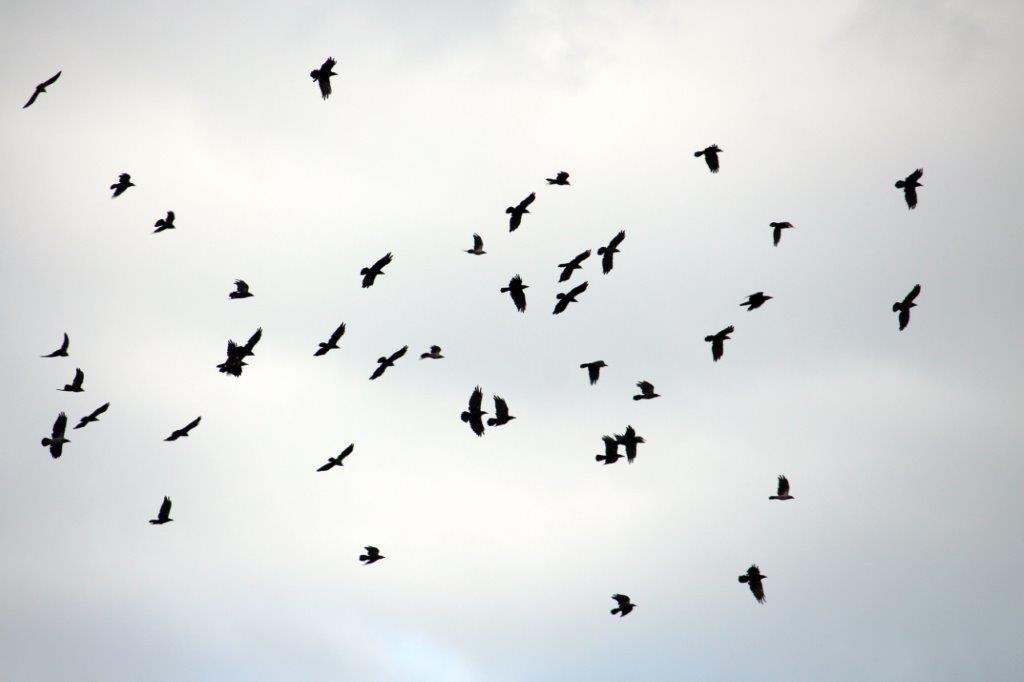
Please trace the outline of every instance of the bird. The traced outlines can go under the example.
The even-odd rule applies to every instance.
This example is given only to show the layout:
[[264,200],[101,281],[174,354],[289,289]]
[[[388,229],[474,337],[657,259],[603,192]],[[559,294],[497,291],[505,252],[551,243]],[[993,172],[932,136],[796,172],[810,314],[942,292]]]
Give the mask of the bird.
[[467,410],[462,412],[460,417],[462,421],[469,424],[473,432],[478,436],[482,436],[485,431],[482,416],[488,413],[481,410],[483,395],[481,387],[477,386],[470,396]]
[[166,441],[174,441],[182,437],[188,437],[191,430],[198,426],[201,420],[201,416],[196,418],[183,427],[179,429],[174,430],[171,435],[164,439]]
[[380,554],[379,548],[372,546],[366,546],[365,549],[367,553],[359,556],[359,560],[365,564],[363,565],[368,565],[387,557]]
[[27,103],[23,106],[23,109],[27,108],[32,105],[40,94],[46,92],[46,88],[56,82],[63,71],[58,71],[56,74],[47,80],[35,86],[34,91]]
[[731,325],[713,335],[706,336],[704,340],[712,344],[712,350],[713,360],[716,362],[721,358],[724,352],[724,341],[731,338],[729,335],[734,332],[734,326]]
[[895,181],[895,187],[903,190],[908,209],[915,209],[918,202],[916,188],[924,185],[918,182],[923,175],[923,168],[918,168],[904,179]]
[[504,425],[516,418],[510,415],[506,401],[499,396],[493,396],[495,407],[495,416],[487,420],[487,425],[492,427]]
[[526,304],[525,289],[530,287],[524,284],[520,275],[516,274],[509,282],[508,286],[500,289],[500,293],[509,293],[514,303],[517,310],[524,314],[526,310]]
[[61,389],[56,390],[67,392],[83,392],[84,390],[82,386],[84,379],[84,373],[80,368],[76,368],[75,376],[70,384],[67,384]]
[[768,300],[772,299],[773,297],[765,294],[761,291],[748,295],[747,300],[738,305],[742,306],[748,306],[748,311],[751,311],[760,307]]
[[694,153],[695,157],[703,156],[711,173],[719,173],[719,162],[718,155],[724,151],[720,149],[717,144],[712,144],[712,145]]
[[654,385],[645,380],[637,382],[636,386],[640,389],[641,393],[633,396],[633,401],[647,400],[659,397],[661,396],[654,392]]
[[556,304],[552,313],[556,315],[565,311],[569,304],[573,302],[578,302],[576,297],[583,293],[588,288],[588,282],[585,282],[573,288],[567,293],[560,293],[556,294]]
[[569,176],[569,173],[564,171],[559,171],[554,178],[546,178],[546,182],[550,185],[570,185],[568,180]]
[[604,454],[595,456],[596,461],[602,462],[607,465],[616,463],[623,456],[618,451],[619,444],[614,437],[606,435],[601,437],[604,444],[605,450]]
[[558,267],[563,269],[558,280],[560,282],[564,282],[569,280],[574,270],[582,269],[582,262],[591,256],[591,250],[588,249],[574,257],[569,262],[558,264]]
[[595,385],[598,381],[601,369],[608,365],[602,360],[595,361],[581,364],[579,368],[584,368],[588,370],[589,381],[591,385]]
[[314,357],[322,356],[326,354],[331,350],[338,348],[338,342],[345,333],[346,329],[346,325],[343,321],[330,336],[327,342],[322,342],[318,343],[318,350],[314,353]]
[[374,284],[375,278],[379,275],[383,275],[383,268],[392,262],[393,256],[390,252],[377,261],[370,267],[365,267],[361,269],[360,273],[363,277],[362,282],[362,288],[366,288],[370,287]]
[[615,434],[615,439],[618,444],[624,446],[626,451],[627,463],[632,464],[637,455],[637,445],[645,442],[644,438],[636,435],[635,429],[628,424],[624,434]]
[[513,232],[520,226],[522,219],[524,213],[529,213],[528,206],[533,203],[536,197],[535,193],[531,193],[514,207],[508,207],[505,212],[510,215],[509,224],[509,231]]
[[790,222],[784,221],[782,222],[771,222],[769,226],[773,228],[773,245],[777,247],[780,242],[783,228],[784,229],[794,228]]
[[604,275],[610,273],[614,265],[613,260],[614,254],[619,252],[617,248],[625,238],[625,231],[621,229],[612,239],[607,246],[598,248],[598,254],[602,256],[602,271]]
[[149,523],[153,525],[161,525],[173,521],[169,516],[172,503],[169,497],[165,496],[159,510],[157,518],[149,520]]
[[328,471],[336,466],[343,466],[343,460],[353,452],[354,448],[354,443],[348,446],[336,457],[329,457],[327,462],[316,470],[320,472]]
[[747,583],[750,589],[758,603],[764,603],[765,597],[762,581],[768,576],[761,575],[757,565],[751,565],[745,574],[738,576],[739,583]]
[[48,447],[51,455],[54,459],[61,457],[63,444],[71,442],[64,437],[67,423],[67,417],[64,412],[60,412],[52,427],[51,434],[49,438],[43,438],[41,442],[44,447]]
[[482,255],[486,253],[483,249],[483,241],[479,234],[473,233],[473,248],[465,250],[465,252],[474,255]]
[[175,229],[174,221],[175,219],[175,212],[168,210],[165,218],[159,219],[153,225],[158,229],[154,230],[154,234],[166,230]]
[[618,606],[609,612],[613,615],[618,614],[620,618],[630,613],[634,609],[636,605],[632,603],[627,595],[619,594],[614,594],[611,598],[617,602]]
[[913,302],[921,292],[921,288],[920,284],[916,284],[910,292],[906,295],[902,301],[893,302],[892,312],[898,312],[899,330],[905,329],[910,320],[910,309],[918,304]]
[[98,421],[98,416],[106,412],[109,407],[110,403],[108,402],[97,408],[87,416],[81,417],[79,422],[73,429],[79,429],[85,427],[87,424]]
[[61,346],[57,349],[50,353],[41,357],[45,358],[62,357],[68,357],[69,338],[67,333],[65,332],[63,336],[63,340]]
[[321,67],[310,72],[310,76],[318,85],[323,99],[326,100],[332,93],[330,78],[339,74],[332,71],[338,62],[332,57],[328,57]]
[[392,354],[388,357],[380,357],[377,361],[379,364],[370,377],[370,380],[374,380],[383,375],[387,368],[394,366],[396,360],[404,356],[408,349],[408,346],[403,346],[402,348]]
[[130,173],[121,173],[118,178],[118,182],[109,187],[113,190],[112,199],[122,194],[130,187],[135,186],[131,181]]
[[243,280],[238,279],[234,282],[236,290],[229,293],[229,299],[241,299],[254,296],[250,291],[249,285]]
[[227,348],[227,359],[222,363],[217,365],[220,372],[232,375],[237,377],[241,376],[242,368],[248,364],[243,361],[243,348],[238,346],[233,340],[229,340]]
[[442,359],[445,357],[441,353],[441,346],[433,345],[429,347],[429,351],[421,354],[420,359]]
[[789,494],[790,486],[787,476],[781,475],[778,478],[777,494],[769,497],[769,500],[780,500],[782,501],[796,499]]

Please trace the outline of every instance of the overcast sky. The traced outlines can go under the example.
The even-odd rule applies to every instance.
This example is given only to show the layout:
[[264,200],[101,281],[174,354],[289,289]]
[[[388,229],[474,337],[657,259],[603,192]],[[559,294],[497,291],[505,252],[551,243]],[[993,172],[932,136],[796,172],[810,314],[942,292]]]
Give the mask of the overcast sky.
[[[585,680],[1008,680],[1019,674],[1024,546],[1022,227],[1019,219],[1024,8],[1014,2],[848,0],[843,2],[307,2],[286,3],[7,2],[0,11],[0,145],[2,176],[0,485],[0,677],[11,680],[338,680],[491,682]],[[552,316],[560,263],[623,230],[628,234],[609,276],[593,256],[573,279],[591,287],[564,315]],[[458,417],[475,385],[506,398],[518,419],[477,439]],[[60,410],[77,419],[108,400],[112,407],[52,459],[39,443]],[[646,440],[634,465],[598,466],[602,437],[632,424]],[[260,325],[265,335],[240,379],[217,373],[228,338],[243,341]],[[924,167],[919,208],[909,212],[893,181]],[[307,74],[331,54],[340,61],[327,102]],[[763,606],[735,578],[755,561],[767,576]],[[360,289],[359,270],[391,250],[395,261],[371,289]],[[498,289],[518,272],[530,286],[525,316]],[[924,290],[903,333],[891,306],[919,282]],[[504,207],[538,192],[520,230],[509,235]],[[378,381],[367,381],[377,358],[408,344],[411,352]],[[702,337],[731,324],[737,329],[717,364]],[[716,176],[692,152],[715,142],[725,150]],[[630,594],[638,609],[622,620],[609,616],[613,592]],[[349,325],[339,351],[311,357],[340,321]],[[789,475],[796,501],[770,502],[777,474]],[[173,524],[148,526],[165,494],[174,499]],[[314,470],[352,441],[357,446],[343,469]],[[609,365],[593,388],[577,365],[600,358]],[[60,69],[63,77],[25,111],[33,86]],[[364,545],[377,544],[388,559],[368,567],[356,561]],[[138,185],[113,201],[107,187],[124,171]],[[737,304],[759,289],[776,297],[754,313]],[[85,393],[57,393],[79,366],[85,371]],[[659,400],[631,401],[639,379],[655,383]],[[162,439],[200,414],[204,420],[187,440]],[[71,358],[42,360],[67,331]],[[174,209],[177,230],[154,235],[152,223]],[[234,278],[251,284],[253,299],[229,301]],[[548,188],[543,179],[564,168],[573,185]],[[794,223],[774,249],[769,221]],[[483,235],[487,256],[467,256],[473,232]],[[444,361],[418,360],[431,343],[444,347]]]

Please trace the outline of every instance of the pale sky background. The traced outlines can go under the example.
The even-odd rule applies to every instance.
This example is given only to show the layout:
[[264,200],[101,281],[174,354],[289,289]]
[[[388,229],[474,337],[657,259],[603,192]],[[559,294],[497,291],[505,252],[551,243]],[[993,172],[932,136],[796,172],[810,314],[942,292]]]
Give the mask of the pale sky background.
[[[0,677],[6,680],[337,680],[491,682],[577,680],[1010,680],[1021,672],[1024,542],[1022,227],[1019,217],[1024,7],[1016,2],[357,2],[291,3],[5,2],[0,10],[0,123],[3,297],[0,426]],[[608,277],[592,257],[581,274],[590,288],[563,316],[551,316],[559,264],[626,228],[627,238]],[[507,398],[517,420],[478,439],[458,418],[474,385]],[[109,400],[103,420],[75,432],[58,461],[38,445],[61,409],[76,419]],[[648,440],[634,465],[597,466],[602,437],[631,424]],[[265,335],[240,380],[217,373],[228,338],[243,341],[260,325]],[[307,74],[330,54],[340,60],[332,98],[324,102]],[[908,329],[901,333],[890,307],[917,282],[924,287]],[[919,209],[908,212],[893,181],[924,167]],[[519,231],[509,235],[504,208],[536,190],[539,196]],[[530,286],[525,316],[497,291],[518,271]],[[753,561],[768,575],[763,606],[735,578]],[[396,259],[372,289],[360,290],[358,271],[390,250]],[[366,381],[377,357],[409,343],[411,353],[377,382]],[[703,335],[736,324],[723,361],[713,364]],[[349,325],[340,350],[314,360],[312,353],[341,320]],[[714,142],[726,150],[716,176],[692,152]],[[64,76],[27,111],[20,108],[37,84],[62,68]],[[314,471],[351,441],[357,446],[343,470]],[[791,478],[795,502],[768,502],[780,473]],[[174,498],[173,524],[150,527],[163,494]],[[577,364],[601,358],[610,365],[593,388]],[[615,591],[639,604],[625,620],[609,616]],[[388,559],[367,568],[356,561],[364,544],[377,544]],[[56,393],[78,366],[86,372],[84,394]],[[750,314],[737,304],[758,289],[777,297]],[[114,201],[107,187],[125,170],[138,185]],[[653,381],[662,399],[632,402],[638,379]],[[204,420],[187,440],[161,440],[199,414]],[[178,230],[153,236],[152,223],[172,208]],[[255,298],[228,301],[234,278],[249,281]],[[771,247],[771,220],[793,221],[779,248]],[[69,332],[71,358],[41,360]],[[472,232],[484,235],[487,256],[466,256]],[[543,179],[564,168],[573,186],[548,189]],[[448,357],[435,363],[417,359],[434,342]]]

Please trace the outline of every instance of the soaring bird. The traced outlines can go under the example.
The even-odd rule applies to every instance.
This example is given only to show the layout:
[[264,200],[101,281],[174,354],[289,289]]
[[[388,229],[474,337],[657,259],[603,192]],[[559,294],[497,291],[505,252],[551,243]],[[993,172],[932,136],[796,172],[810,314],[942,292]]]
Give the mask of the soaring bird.
[[633,396],[633,400],[637,401],[642,400],[647,400],[659,397],[661,395],[654,392],[654,385],[647,381],[643,380],[637,383],[636,386],[640,389],[641,393]]
[[465,252],[474,255],[482,255],[486,253],[483,249],[483,240],[479,234],[473,233],[473,248],[465,250]]
[[794,227],[789,221],[784,221],[782,222],[771,222],[769,226],[773,228],[773,245],[777,247],[780,242],[783,229],[789,229]]
[[569,280],[574,270],[582,269],[582,262],[591,256],[591,251],[589,249],[579,254],[569,261],[565,263],[558,264],[558,267],[563,269],[558,280],[560,282],[564,282]]
[[383,268],[392,262],[393,256],[390,252],[377,261],[370,267],[365,267],[361,269],[360,274],[363,277],[362,282],[362,288],[367,288],[373,285],[376,277],[383,274]]
[[333,70],[337,63],[333,57],[329,57],[321,66],[321,67],[310,72],[310,76],[318,85],[323,99],[326,100],[332,93],[330,78],[337,75]]
[[585,292],[588,286],[588,282],[585,282],[573,288],[567,293],[560,293],[556,294],[556,304],[552,313],[556,315],[565,311],[569,304],[578,301],[576,297]]
[[645,443],[645,439],[641,436],[637,436],[635,429],[628,424],[624,434],[615,434],[615,439],[618,444],[624,446],[628,463],[632,464],[637,455],[637,448],[638,444]]
[[80,368],[76,368],[75,376],[70,384],[67,384],[61,389],[56,390],[67,392],[83,392],[84,390],[82,386],[84,379],[84,373]]
[[769,497],[770,500],[790,500],[795,498],[789,494],[790,486],[787,476],[781,475],[778,478],[777,494]]
[[97,408],[88,415],[81,417],[79,422],[73,429],[77,429],[85,427],[87,424],[98,421],[98,416],[106,412],[109,407],[110,403],[108,402]]
[[135,186],[131,181],[130,174],[126,173],[121,173],[118,178],[118,182],[109,187],[113,190],[112,199],[122,194],[130,187]]
[[241,376],[242,368],[248,364],[243,361],[244,355],[243,356],[244,349],[236,344],[233,340],[229,340],[227,348],[227,359],[222,363],[217,365],[219,371],[237,377]]
[[581,364],[580,368],[587,368],[590,384],[595,385],[598,381],[601,369],[608,365],[602,360]]
[[346,325],[343,321],[330,336],[327,342],[318,342],[318,350],[314,353],[314,357],[322,356],[329,352],[330,350],[338,348],[338,342],[346,332]]
[[71,442],[64,437],[67,423],[67,417],[65,413],[61,412],[56,419],[52,427],[51,436],[47,438],[43,438],[41,442],[44,447],[48,447],[51,455],[55,459],[61,457],[63,444]]
[[172,503],[169,497],[165,496],[159,510],[157,518],[149,520],[149,523],[153,525],[161,525],[173,521],[169,516],[171,509]]
[[760,307],[769,300],[773,298],[772,296],[764,294],[764,292],[761,291],[748,295],[747,300],[738,305],[742,306],[748,306],[748,311],[751,311]]
[[394,366],[395,362],[406,354],[408,347],[407,345],[387,357],[381,357],[377,359],[378,365],[370,377],[370,380],[374,380],[383,375],[387,368]]
[[706,336],[704,340],[712,344],[712,350],[713,360],[716,362],[721,358],[724,352],[724,341],[731,339],[730,334],[734,332],[734,326],[731,325],[726,328],[713,335]]
[[508,286],[500,289],[500,293],[509,293],[514,303],[517,310],[524,314],[526,310],[526,304],[525,289],[530,287],[524,284],[520,275],[516,274],[509,282]]
[[343,460],[353,452],[354,448],[354,443],[347,447],[336,457],[329,457],[327,462],[316,470],[320,472],[328,471],[336,466],[343,466]]
[[570,185],[568,180],[569,176],[569,173],[564,171],[559,171],[555,178],[546,178],[546,182],[550,185]]
[[487,420],[487,425],[492,427],[504,425],[516,418],[510,415],[506,401],[499,396],[493,396],[495,407],[495,416]]
[[254,295],[250,292],[250,286],[243,280],[238,279],[234,282],[236,290],[229,293],[229,299],[241,299],[251,297]]
[[906,295],[902,301],[893,302],[892,312],[898,312],[899,330],[905,329],[910,320],[910,309],[918,304],[913,302],[921,292],[921,288],[920,284],[916,284],[910,292]]
[[601,462],[605,465],[613,464],[623,457],[618,451],[619,443],[611,436],[604,435],[602,439],[605,449],[604,455],[595,455],[596,461]]
[[739,582],[744,583],[748,583],[750,589],[758,603],[764,603],[765,597],[762,581],[768,576],[761,575],[757,565],[751,565],[748,569],[746,573],[738,577]]
[[42,83],[36,85],[33,93],[23,108],[27,108],[32,105],[40,94],[46,92],[46,88],[56,82],[63,71],[58,71],[55,75]]
[[509,224],[509,231],[513,233],[520,225],[524,213],[529,213],[528,206],[534,201],[536,197],[535,193],[531,193],[514,207],[508,207],[505,212],[510,215]]
[[67,333],[64,333],[62,343],[60,347],[49,354],[41,356],[45,358],[62,357],[68,357],[69,338]]
[[617,248],[625,238],[625,231],[621,230],[615,235],[607,245],[598,249],[598,254],[602,256],[602,270],[603,274],[609,274],[613,268],[613,260],[614,254],[619,252]]
[[923,175],[923,169],[919,168],[904,179],[895,181],[895,187],[903,190],[908,209],[912,209],[916,208],[918,202],[916,188],[924,185],[918,182]]
[[171,435],[164,439],[166,441],[174,441],[182,437],[188,437],[191,430],[198,426],[201,420],[201,416],[196,418],[183,427],[179,429],[174,430]]
[[481,387],[477,386],[470,396],[467,410],[462,412],[460,417],[462,421],[469,424],[473,432],[478,436],[482,436],[484,433],[483,415],[488,413],[481,410],[483,395]]
[[723,151],[715,144],[712,145],[694,153],[695,157],[703,156],[711,173],[719,173],[719,163],[718,154],[723,153]]
[[158,219],[153,225],[158,229],[154,230],[154,234],[166,230],[175,229],[174,220],[175,222],[175,212],[168,210],[165,218]]
[[612,599],[617,602],[618,606],[610,611],[612,615],[618,614],[620,618],[630,613],[634,609],[636,605],[632,603],[627,595],[619,594],[612,595]]
[[429,351],[421,354],[420,359],[443,359],[444,357],[441,353],[441,346],[433,345],[429,347]]
[[367,553],[359,556],[359,560],[366,565],[374,563],[386,557],[380,554],[379,548],[372,546],[367,546],[364,548]]

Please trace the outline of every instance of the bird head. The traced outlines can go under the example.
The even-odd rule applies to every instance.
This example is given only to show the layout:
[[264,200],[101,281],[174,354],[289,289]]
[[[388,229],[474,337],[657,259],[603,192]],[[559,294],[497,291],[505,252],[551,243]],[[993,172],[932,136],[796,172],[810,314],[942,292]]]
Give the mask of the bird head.
[[377,360],[378,363],[383,364],[387,363],[387,358],[383,357],[379,357]]
[[566,296],[566,294],[562,293],[557,293],[556,295],[556,299],[559,300],[561,300],[565,298]]
[[365,267],[360,270],[360,274],[362,275],[366,275],[370,272],[369,268],[368,268]]

